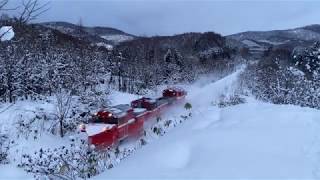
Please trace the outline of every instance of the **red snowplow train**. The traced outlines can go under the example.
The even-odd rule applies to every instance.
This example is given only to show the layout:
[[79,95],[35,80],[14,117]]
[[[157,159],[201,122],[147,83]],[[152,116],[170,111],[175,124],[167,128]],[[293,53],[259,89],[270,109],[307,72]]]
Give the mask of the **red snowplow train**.
[[96,147],[103,148],[112,146],[117,145],[120,141],[125,139],[129,137],[140,137],[143,133],[144,127],[144,123],[149,120],[158,117],[169,107],[175,104],[180,103],[183,101],[187,93],[183,89],[179,88],[170,88],[163,90],[162,97],[154,99],[144,97],[136,100],[132,101],[130,105],[126,104],[122,104],[118,105],[98,111],[90,120],[88,124],[84,124],[80,125],[80,130],[87,133],[89,143]]

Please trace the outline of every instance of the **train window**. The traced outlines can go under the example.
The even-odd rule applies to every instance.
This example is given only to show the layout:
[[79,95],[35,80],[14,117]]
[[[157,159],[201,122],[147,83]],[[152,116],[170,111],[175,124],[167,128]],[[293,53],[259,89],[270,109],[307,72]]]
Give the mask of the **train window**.
[[112,117],[107,119],[99,117],[100,116],[93,116],[91,120],[89,120],[93,123],[102,123],[113,124],[117,124],[118,122],[116,118]]
[[107,123],[110,124],[118,124],[118,119],[115,118],[111,118],[107,120]]

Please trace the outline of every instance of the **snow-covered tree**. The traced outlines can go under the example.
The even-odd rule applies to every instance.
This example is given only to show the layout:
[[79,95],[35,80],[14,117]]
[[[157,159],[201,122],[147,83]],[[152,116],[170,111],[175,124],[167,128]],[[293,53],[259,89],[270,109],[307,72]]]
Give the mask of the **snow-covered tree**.
[[59,133],[61,137],[63,137],[65,133],[64,132],[64,125],[67,117],[69,113],[71,107],[72,97],[71,91],[67,91],[60,88],[55,94],[56,100],[56,112],[55,114],[57,118],[58,124],[59,125],[54,127],[59,127]]
[[319,78],[319,62],[318,58],[319,54],[319,46],[317,43],[309,48],[306,48],[302,51],[297,51],[296,48],[291,57],[289,51],[279,50],[271,51],[272,55],[256,65],[250,65],[243,75],[243,79],[246,79],[243,85],[248,87],[255,96],[263,100],[279,104],[292,104],[316,108],[320,108],[320,98],[319,91],[320,87]]
[[0,134],[0,164],[3,164],[8,162],[7,156],[8,156],[9,145],[8,144],[8,136],[4,135],[6,134],[1,134],[1,131]]
[[309,76],[309,78],[318,78],[320,75],[320,42],[315,42],[311,47],[307,48],[305,48],[302,52],[298,50],[293,52],[293,59],[295,63],[295,65],[299,68]]

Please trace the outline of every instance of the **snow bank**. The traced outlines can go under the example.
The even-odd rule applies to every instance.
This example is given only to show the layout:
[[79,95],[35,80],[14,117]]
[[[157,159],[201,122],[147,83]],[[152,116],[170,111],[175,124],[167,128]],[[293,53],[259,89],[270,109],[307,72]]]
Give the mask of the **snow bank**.
[[320,149],[319,136],[320,124],[316,123],[320,116],[319,110],[288,105],[276,105],[259,102],[249,98],[248,103],[220,109],[209,104],[220,94],[226,94],[234,92],[240,70],[214,83],[198,86],[192,86],[188,88],[189,95],[187,100],[192,103],[192,118],[183,124],[156,141],[149,144],[131,156],[124,160],[116,167],[92,179],[170,179],[177,178],[181,179],[218,178],[231,178],[235,179],[244,178],[258,179],[265,178],[269,179],[290,178],[313,179],[316,172],[320,172],[318,153]]
[[13,39],[13,38],[15,34],[13,30],[13,27],[11,26],[2,26],[0,29],[0,37],[1,41],[8,41],[12,39]]
[[318,125],[314,121],[320,118],[320,111],[311,109],[292,106],[281,106],[256,102],[240,105],[219,110],[216,108],[203,108],[201,112],[195,115],[193,119],[188,121],[179,128],[176,129],[157,141],[144,147],[135,154],[122,162],[115,168],[96,177],[96,179],[111,178],[145,179],[158,178],[243,178],[250,178],[254,179],[263,178],[313,178],[317,156],[315,149],[315,138],[320,130]]
[[11,165],[1,165],[0,168],[0,179],[15,180],[19,179],[30,180],[35,179],[31,176],[33,175],[28,174],[21,169],[17,169],[17,168]]

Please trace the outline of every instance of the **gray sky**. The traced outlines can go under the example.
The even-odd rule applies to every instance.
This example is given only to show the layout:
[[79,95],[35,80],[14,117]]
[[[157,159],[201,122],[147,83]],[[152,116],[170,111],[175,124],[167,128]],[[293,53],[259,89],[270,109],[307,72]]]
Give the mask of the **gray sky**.
[[259,0],[244,1],[230,0],[162,0],[46,0],[50,2],[51,9],[39,18],[39,21],[65,21],[77,23],[81,17],[84,25],[93,26],[107,26],[117,28],[132,34],[141,35],[169,35],[186,32],[197,32],[214,31],[225,35],[250,30],[263,30],[284,29],[302,26],[312,24],[320,24],[320,0],[315,0],[293,1],[285,0],[280,1],[274,0],[265,1]]

